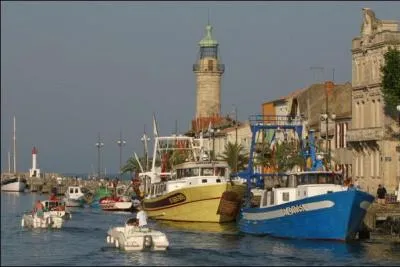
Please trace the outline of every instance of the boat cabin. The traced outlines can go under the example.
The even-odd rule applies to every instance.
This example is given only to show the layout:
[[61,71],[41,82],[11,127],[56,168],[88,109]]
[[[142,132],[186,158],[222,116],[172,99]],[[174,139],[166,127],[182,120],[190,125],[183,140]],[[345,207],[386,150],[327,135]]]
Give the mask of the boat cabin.
[[340,173],[322,171],[318,172],[314,171],[312,172],[302,172],[290,174],[281,178],[281,184],[275,187],[262,190],[257,190],[253,192],[253,195],[260,198],[260,207],[266,207],[276,205],[318,195],[335,192],[342,191],[344,187],[342,185],[343,180]]
[[225,182],[229,177],[230,172],[229,167],[226,162],[212,161],[214,162],[207,161],[209,162],[187,162],[177,165],[174,169],[171,176],[165,181],[160,182],[151,184],[148,188],[147,195],[154,196],[159,196],[167,192],[181,188],[189,186],[194,186],[202,184],[212,184]]
[[42,200],[43,207],[44,205],[45,210],[49,210],[56,207],[60,207],[64,206],[65,208],[65,202],[63,201],[45,200],[43,202]]
[[66,195],[70,198],[78,198],[84,195],[84,193],[82,191],[80,186],[69,186],[67,190]]

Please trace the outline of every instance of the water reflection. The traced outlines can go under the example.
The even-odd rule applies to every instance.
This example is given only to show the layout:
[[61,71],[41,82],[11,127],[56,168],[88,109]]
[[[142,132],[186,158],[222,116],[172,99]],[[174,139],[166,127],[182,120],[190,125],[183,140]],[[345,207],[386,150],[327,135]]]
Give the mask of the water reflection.
[[217,233],[234,234],[238,232],[235,223],[218,223],[196,222],[183,222],[163,221],[157,221],[158,225],[162,228],[171,228],[176,230],[194,232],[202,232]]

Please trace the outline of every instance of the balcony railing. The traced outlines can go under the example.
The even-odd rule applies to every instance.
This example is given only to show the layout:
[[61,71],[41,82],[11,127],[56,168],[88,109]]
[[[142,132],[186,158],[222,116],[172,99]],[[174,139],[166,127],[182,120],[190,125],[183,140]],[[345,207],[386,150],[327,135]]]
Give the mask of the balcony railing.
[[384,135],[384,129],[380,127],[374,127],[376,128],[372,128],[352,129],[347,131],[347,133],[346,137],[348,142],[367,141],[379,140],[383,139]]
[[[223,73],[225,70],[225,65],[223,64],[214,64],[209,66],[205,64],[193,64],[193,72],[204,71],[206,72],[211,71],[209,72],[214,71]],[[210,67],[212,68],[209,68]]]

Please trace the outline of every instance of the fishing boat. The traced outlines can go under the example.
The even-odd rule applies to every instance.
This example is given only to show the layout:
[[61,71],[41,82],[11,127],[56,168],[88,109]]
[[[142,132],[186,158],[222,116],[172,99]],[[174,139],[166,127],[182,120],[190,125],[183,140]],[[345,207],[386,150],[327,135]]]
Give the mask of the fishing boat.
[[82,191],[81,187],[79,186],[70,186],[67,188],[67,192],[66,190],[64,200],[65,202],[67,207],[83,207],[85,202],[85,198],[84,200],[85,195]]
[[99,200],[99,205],[102,210],[107,211],[131,211],[132,209],[133,204],[131,199],[127,196],[111,196],[109,197],[105,197]]
[[41,201],[42,204],[45,212],[49,212],[50,215],[54,216],[58,216],[64,219],[64,220],[71,219],[72,217],[71,213],[66,210],[66,204],[64,201],[56,200],[50,200],[52,199],[48,200]]
[[[213,222],[220,223],[234,221],[239,210],[240,204],[246,188],[243,183],[230,177],[230,168],[225,161],[212,160],[205,150],[202,137],[198,138],[175,135],[171,136],[155,136],[152,167],[150,171],[140,173],[139,177],[143,183],[144,193],[143,206],[149,217],[157,220],[199,222]],[[177,157],[183,159],[182,163],[177,163],[169,168],[169,157]],[[157,156],[161,157],[161,165],[156,167],[157,161]]]
[[131,218],[126,221],[125,226],[111,228],[108,230],[107,234],[106,242],[113,245],[117,248],[127,251],[162,251],[166,250],[169,246],[169,242],[165,234],[147,227],[139,227],[135,225],[136,218]]
[[[302,125],[300,119],[278,118],[262,118],[265,116],[259,115],[254,117],[250,117],[252,136],[248,169],[239,175],[247,180],[247,189],[244,204],[239,213],[237,222],[239,230],[244,233],[256,235],[269,235],[277,237],[305,239],[326,239],[347,241],[355,238],[365,216],[368,207],[374,201],[374,196],[353,187],[343,186],[343,178],[341,173],[328,170],[323,164],[321,153],[317,154],[314,138],[314,130],[309,130],[308,138],[303,140],[302,154],[310,165],[303,171],[298,171],[283,173],[268,173],[256,172],[254,167],[255,141],[258,132],[267,129],[292,129],[296,131],[298,136],[302,136]],[[272,188],[264,187],[264,177],[273,177],[280,176],[283,186]],[[253,201],[256,194],[261,196],[259,201]],[[275,126],[271,121],[280,121]]]
[[16,166],[16,130],[15,115],[13,118],[13,170],[13,174],[10,173],[11,168],[10,167],[10,154],[9,157],[9,175],[7,176],[2,177],[1,184],[1,191],[16,192],[24,192],[26,188],[26,179],[17,175]]
[[99,205],[102,210],[107,211],[134,211],[133,203],[131,198],[128,194],[127,192],[129,188],[128,186],[128,188],[124,185],[120,185],[115,188],[114,194],[112,194],[99,199]]

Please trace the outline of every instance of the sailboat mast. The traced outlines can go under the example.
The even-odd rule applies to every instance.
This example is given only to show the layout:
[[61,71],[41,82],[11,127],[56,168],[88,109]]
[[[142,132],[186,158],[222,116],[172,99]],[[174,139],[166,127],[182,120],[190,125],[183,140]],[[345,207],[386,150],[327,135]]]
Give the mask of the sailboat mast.
[[11,171],[11,160],[10,151],[8,151],[8,172],[10,175]]
[[13,168],[15,174],[16,172],[16,125],[15,114],[13,117]]

